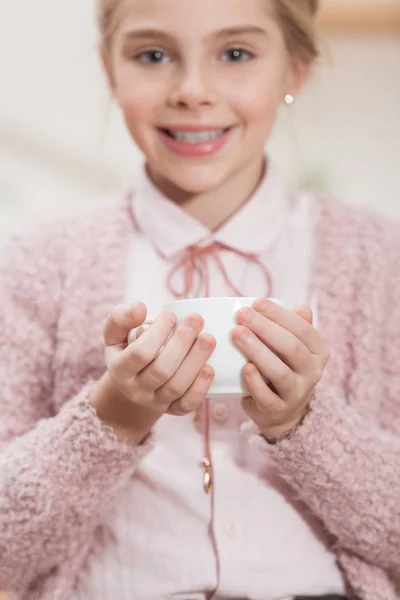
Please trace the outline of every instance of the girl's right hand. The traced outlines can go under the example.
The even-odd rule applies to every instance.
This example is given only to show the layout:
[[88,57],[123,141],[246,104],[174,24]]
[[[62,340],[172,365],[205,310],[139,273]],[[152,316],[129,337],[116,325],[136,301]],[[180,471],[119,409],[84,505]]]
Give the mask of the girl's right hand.
[[163,312],[155,320],[134,342],[128,345],[128,335],[131,330],[140,326],[146,321],[147,309],[143,303],[136,303],[132,307],[118,306],[113,309],[107,319],[104,328],[105,357],[109,375],[116,388],[133,404],[158,412],[182,416],[195,411],[201,404],[214,378],[214,370],[206,364],[216,345],[215,339],[209,334],[200,335],[204,322],[200,315],[189,315],[171,336],[177,322],[175,314],[170,311]]

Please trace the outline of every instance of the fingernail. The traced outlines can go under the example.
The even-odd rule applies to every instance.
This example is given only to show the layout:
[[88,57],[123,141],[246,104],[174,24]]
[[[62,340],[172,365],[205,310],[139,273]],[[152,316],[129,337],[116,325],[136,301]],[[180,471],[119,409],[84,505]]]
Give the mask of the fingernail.
[[245,308],[240,311],[240,316],[242,321],[246,323],[251,323],[254,317],[254,313],[253,309],[249,308]]
[[193,316],[191,316],[186,318],[185,323],[187,325],[194,330],[199,330],[201,326],[200,320],[197,318]]
[[257,371],[257,369],[254,364],[250,363],[246,363],[248,364],[244,367],[244,372],[246,375],[251,377],[255,375]]
[[267,311],[269,307],[269,301],[265,299],[261,300],[258,300],[255,304],[255,306],[256,310],[263,311]]
[[199,339],[199,343],[202,349],[207,350],[209,350],[212,346],[212,344],[209,338],[204,338],[204,337]]
[[248,330],[244,328],[240,328],[238,331],[238,335],[237,336],[240,341],[244,341],[243,342],[247,340],[249,336],[249,332]]
[[212,377],[212,375],[209,370],[205,369],[204,369],[201,374],[201,377],[205,380],[210,380]]

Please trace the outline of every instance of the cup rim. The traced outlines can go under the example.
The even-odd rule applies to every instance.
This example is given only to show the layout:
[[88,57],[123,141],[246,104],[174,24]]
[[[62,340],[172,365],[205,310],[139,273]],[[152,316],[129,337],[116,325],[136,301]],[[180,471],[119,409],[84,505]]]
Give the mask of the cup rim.
[[[192,298],[188,298],[177,300],[172,300],[165,303],[165,306],[180,304],[192,301],[228,301],[226,300],[235,301],[250,301],[255,302],[256,300],[264,298],[263,296],[248,297],[234,296],[227,296],[221,297],[215,296],[217,297],[206,297]],[[270,300],[278,303],[282,303],[282,301],[271,297],[266,298]]]

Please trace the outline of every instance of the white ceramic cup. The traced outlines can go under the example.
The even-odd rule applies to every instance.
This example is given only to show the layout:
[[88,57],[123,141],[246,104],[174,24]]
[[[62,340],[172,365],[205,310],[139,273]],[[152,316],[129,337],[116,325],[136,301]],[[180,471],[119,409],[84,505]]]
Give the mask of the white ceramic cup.
[[[231,333],[236,324],[236,314],[241,308],[251,306],[257,298],[228,297],[212,298],[189,299],[174,302],[163,306],[163,310],[171,310],[177,315],[177,326],[189,315],[194,313],[202,316],[204,320],[204,327],[202,333],[208,333],[214,336],[217,342],[216,348],[207,363],[215,369],[215,378],[209,390],[208,397],[241,396],[249,396],[248,391],[241,376],[241,372],[247,361],[243,354],[232,344]],[[136,339],[136,330],[131,331],[129,338],[130,343]],[[150,325],[155,319],[148,318],[144,325]],[[283,305],[278,299],[273,301]]]

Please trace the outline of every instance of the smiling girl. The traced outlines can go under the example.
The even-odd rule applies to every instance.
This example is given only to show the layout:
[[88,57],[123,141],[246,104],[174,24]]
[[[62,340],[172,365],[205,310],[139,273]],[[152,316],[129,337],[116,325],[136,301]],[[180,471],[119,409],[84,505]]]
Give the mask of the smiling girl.
[[[395,600],[394,580],[400,576],[400,317],[400,227],[377,215],[302,193],[288,194],[276,169],[264,151],[281,105],[297,99],[317,56],[314,22],[318,1],[307,0],[98,0],[102,64],[131,136],[146,157],[136,186],[81,215],[41,226],[32,234],[12,238],[2,253],[0,273],[0,588],[12,589],[17,600],[203,600],[213,598],[271,600],[310,598],[365,600]],[[249,399],[206,397],[215,374],[208,363],[217,341],[203,330],[202,316],[193,313],[177,328],[175,315],[160,306],[177,298],[210,296],[260,296],[253,306],[239,311],[232,341],[249,360],[242,373],[251,395]],[[132,344],[128,344],[129,331],[144,324],[147,313],[160,315]],[[283,300],[287,309],[271,301],[271,296]],[[205,438],[211,452],[204,456]]]

